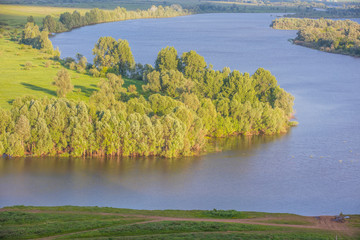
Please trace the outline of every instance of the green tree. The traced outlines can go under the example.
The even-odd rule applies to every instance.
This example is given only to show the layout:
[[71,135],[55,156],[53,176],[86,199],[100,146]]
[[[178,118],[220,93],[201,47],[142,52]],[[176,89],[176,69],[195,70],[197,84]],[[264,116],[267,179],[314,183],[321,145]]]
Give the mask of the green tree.
[[28,22],[25,26],[25,27],[22,34],[22,42],[26,44],[31,44],[33,40],[34,39],[39,36],[40,36],[40,31],[38,26],[33,22]]
[[23,156],[24,154],[24,147],[22,143],[21,139],[19,135],[15,133],[11,134],[10,134],[7,140],[8,145],[7,149],[5,153],[6,154],[10,156]]
[[203,57],[196,53],[195,51],[191,50],[190,52],[186,52],[182,54],[181,60],[182,64],[183,72],[186,78],[190,78],[191,79],[196,80],[202,77],[204,71],[207,65]]
[[78,63],[81,67],[85,69],[87,66],[87,60],[85,56],[82,56],[78,61]]
[[53,144],[49,130],[45,121],[43,118],[39,118],[36,123],[33,129],[35,137],[34,141],[32,143],[32,153],[38,156],[48,154],[51,150],[53,146]]
[[51,33],[55,33],[62,32],[66,30],[64,26],[61,22],[56,21],[52,16],[48,15],[43,19],[43,31],[47,31]]
[[73,90],[73,86],[71,83],[71,79],[70,75],[66,69],[61,69],[57,74],[57,75],[54,79],[53,86],[54,84],[57,88],[57,93],[58,97],[65,97],[66,95],[67,94]]
[[259,68],[252,76],[255,91],[256,91],[258,97],[261,102],[269,102],[273,107],[274,105],[275,97],[274,93],[275,89],[277,86],[277,82],[275,77],[269,71],[262,68]]
[[161,49],[161,50],[158,54],[157,58],[155,62],[155,68],[157,71],[176,70],[178,69],[179,64],[179,60],[178,58],[176,49],[173,47],[166,46],[168,47]]
[[119,39],[118,41],[111,37],[101,37],[96,44],[93,50],[93,56],[95,54],[94,61],[95,66],[104,68],[105,67],[114,69],[114,71],[124,76],[128,75],[131,70],[135,67],[135,63],[129,44],[126,40]]
[[15,132],[21,139],[21,144],[25,147],[26,142],[29,140],[31,135],[30,130],[30,125],[29,121],[26,116],[22,115],[21,115],[17,121],[15,127]]
[[72,16],[69,12],[65,12],[60,15],[59,21],[64,25],[66,29],[71,30],[73,27]]
[[118,68],[118,72],[122,75],[124,76],[128,76],[131,70],[134,69],[135,65],[135,61],[128,42],[129,41],[125,40],[119,39],[116,45],[115,52],[114,50],[115,57],[115,61],[117,61]]
[[34,23],[35,22],[33,16],[29,16],[28,18],[27,16],[27,22],[31,22]]
[[50,51],[50,53],[53,49],[53,46],[51,41],[48,37],[49,33],[46,31],[42,31],[40,35],[39,42],[39,49],[51,50]]

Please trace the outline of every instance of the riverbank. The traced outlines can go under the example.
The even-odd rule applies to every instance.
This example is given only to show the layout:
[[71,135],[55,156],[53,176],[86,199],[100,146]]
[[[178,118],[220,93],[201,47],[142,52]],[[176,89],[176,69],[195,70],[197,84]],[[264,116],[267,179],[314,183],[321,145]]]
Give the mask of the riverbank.
[[360,235],[360,215],[349,215],[345,222],[336,222],[332,216],[325,216],[309,217],[291,214],[278,213],[242,212],[231,210],[215,210],[208,211],[192,210],[188,211],[174,210],[138,210],[102,207],[82,207],[68,206],[48,207],[14,206],[0,209],[0,218],[1,224],[0,239],[26,239],[30,238],[51,239],[75,239],[79,238],[96,239],[110,238],[159,239],[232,239],[236,238],[247,239],[266,239],[270,237],[278,239],[333,239],[337,237],[341,239],[357,239]]

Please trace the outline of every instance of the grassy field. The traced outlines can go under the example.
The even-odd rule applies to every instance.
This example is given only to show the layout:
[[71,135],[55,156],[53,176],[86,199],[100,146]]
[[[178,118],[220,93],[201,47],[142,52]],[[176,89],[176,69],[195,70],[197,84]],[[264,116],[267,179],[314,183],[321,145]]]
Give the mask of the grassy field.
[[[76,207],[72,206],[52,207],[35,207],[16,206],[0,209],[0,239],[23,239],[48,237],[48,239],[336,239],[358,239],[359,229],[351,221],[359,222],[360,216],[353,215],[347,223],[327,223],[319,221],[312,217],[307,217],[290,214],[278,214],[229,211],[201,211],[159,210],[155,211],[91,207]],[[235,217],[227,217],[228,213]],[[264,223],[265,219],[269,222]]]
[[123,7],[129,10],[135,10],[140,9],[142,10],[150,8],[153,5],[159,5],[168,6],[174,4],[180,4],[184,7],[189,7],[194,6],[198,4],[207,2],[207,0],[165,0],[167,1],[159,0],[111,0],[91,1],[85,0],[65,1],[61,1],[43,0],[39,1],[35,0],[3,0],[4,3],[17,4],[36,6],[49,6],[71,8],[90,8],[113,9],[119,6]]
[[42,26],[42,20],[45,16],[50,15],[56,18],[58,18],[62,13],[67,12],[72,12],[76,10],[82,14],[85,14],[85,12],[91,10],[86,8],[74,8],[54,7],[36,6],[14,5],[10,5],[0,4],[0,23],[6,24],[13,27],[18,27],[24,25],[28,16],[33,16],[35,21],[38,25]]

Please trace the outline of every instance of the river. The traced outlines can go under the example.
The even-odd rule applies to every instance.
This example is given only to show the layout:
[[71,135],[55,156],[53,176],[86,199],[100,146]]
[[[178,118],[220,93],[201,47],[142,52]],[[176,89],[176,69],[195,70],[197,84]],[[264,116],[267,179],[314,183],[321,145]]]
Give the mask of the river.
[[153,64],[159,50],[167,45],[175,47],[180,55],[184,51],[194,50],[216,69],[221,69],[226,66],[253,74],[259,66],[269,70],[276,76],[281,87],[295,96],[295,117],[300,124],[285,135],[274,136],[236,137],[218,140],[213,144],[224,151],[197,157],[177,159],[148,158],[128,159],[92,159],[44,158],[0,159],[0,206],[20,204],[29,205],[84,205],[144,209],[232,209],[248,211],[285,212],[307,215],[316,215],[346,213],[360,213],[360,58],[327,53],[291,44],[288,39],[296,37],[296,31],[275,30],[268,27],[277,14],[202,14],[175,18],[134,20],[94,25],[59,34],[52,38],[53,45],[59,47],[63,57],[72,56],[79,52],[92,60],[91,50],[100,36],[108,36],[129,40],[136,62]]

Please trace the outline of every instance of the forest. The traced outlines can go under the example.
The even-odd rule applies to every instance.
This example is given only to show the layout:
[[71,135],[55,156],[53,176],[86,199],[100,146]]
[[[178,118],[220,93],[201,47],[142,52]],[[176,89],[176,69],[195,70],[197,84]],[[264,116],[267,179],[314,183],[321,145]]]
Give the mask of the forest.
[[299,30],[296,37],[293,42],[296,44],[317,49],[328,52],[337,53],[355,56],[360,56],[360,24],[350,20],[336,20],[338,21],[327,19],[311,19],[305,18],[301,19],[297,18],[281,18],[273,21],[271,25],[274,29],[293,30]]
[[[78,54],[76,59],[68,58],[61,60],[59,51],[52,49],[51,41],[47,38],[46,31],[41,32],[29,17],[19,42],[52,54],[54,61],[60,61],[65,68],[59,70],[52,82],[57,88],[57,98],[43,98],[28,96],[18,98],[13,102],[10,110],[0,108],[0,153],[10,156],[22,156],[26,155],[39,156],[47,155],[78,156],[143,156],[156,155],[166,157],[184,156],[198,154],[204,151],[207,140],[212,137],[223,137],[240,134],[248,135],[259,134],[272,134],[284,132],[297,123],[290,121],[293,113],[293,97],[278,85],[275,77],[267,70],[260,68],[252,75],[224,67],[221,71],[212,69],[211,64],[206,63],[204,58],[193,51],[185,52],[180,57],[174,47],[165,47],[158,54],[153,66],[148,63],[144,66],[135,62],[129,43],[125,40],[108,37],[101,37],[93,48],[94,62],[89,64],[86,58]],[[99,90],[92,93],[88,103],[66,99],[66,95],[74,90],[68,69],[73,69],[81,73],[99,76],[103,78],[98,85]],[[144,86],[139,90],[133,85],[124,88],[124,78],[133,78]]]

